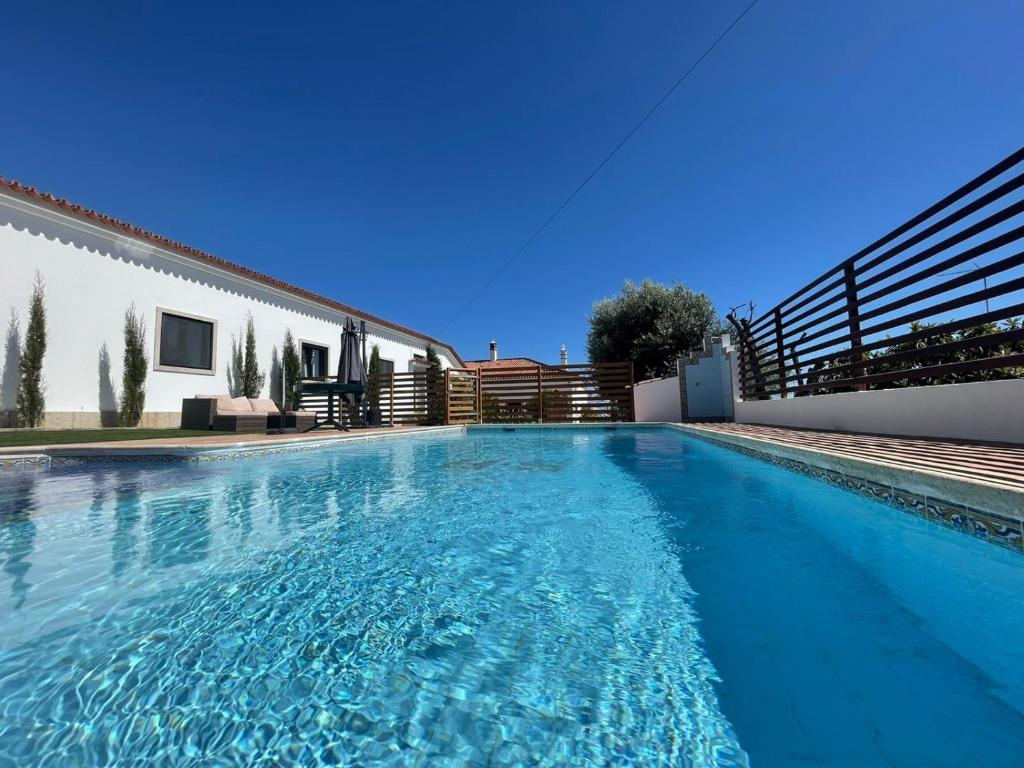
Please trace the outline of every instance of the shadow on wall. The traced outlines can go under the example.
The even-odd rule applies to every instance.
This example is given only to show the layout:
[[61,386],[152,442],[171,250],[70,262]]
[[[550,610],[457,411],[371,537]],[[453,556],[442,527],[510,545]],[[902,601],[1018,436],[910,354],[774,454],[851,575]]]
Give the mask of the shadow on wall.
[[99,409],[101,427],[117,427],[119,422],[118,413],[117,396],[111,376],[111,362],[106,342],[99,349],[98,362]]
[[242,347],[239,337],[232,335],[231,342],[231,353],[229,362],[226,370],[229,394],[232,398],[240,397],[244,394],[243,385],[243,356]]
[[272,350],[269,380],[270,398],[278,402],[282,402],[281,362],[276,345]]
[[20,350],[20,325],[16,310],[12,308],[5,340],[3,370],[0,379],[0,426],[15,426],[15,415],[17,404],[17,393],[19,378]]

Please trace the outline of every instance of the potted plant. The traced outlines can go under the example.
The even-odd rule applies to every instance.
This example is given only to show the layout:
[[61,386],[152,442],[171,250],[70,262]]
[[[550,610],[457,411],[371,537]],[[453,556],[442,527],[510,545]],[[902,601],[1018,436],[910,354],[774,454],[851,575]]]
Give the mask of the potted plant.
[[378,344],[373,345],[367,370],[367,379],[365,391],[366,403],[366,421],[368,427],[379,427],[382,423],[380,407],[381,376],[382,370]]

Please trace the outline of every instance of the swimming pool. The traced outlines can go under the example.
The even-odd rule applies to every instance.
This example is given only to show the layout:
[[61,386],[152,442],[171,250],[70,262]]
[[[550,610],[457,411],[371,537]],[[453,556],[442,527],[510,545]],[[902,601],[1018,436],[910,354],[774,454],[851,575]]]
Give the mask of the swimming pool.
[[0,766],[209,765],[367,765],[1020,766],[1024,744],[1024,558],[833,487],[666,429],[516,429],[385,441],[227,462],[71,466],[0,475]]

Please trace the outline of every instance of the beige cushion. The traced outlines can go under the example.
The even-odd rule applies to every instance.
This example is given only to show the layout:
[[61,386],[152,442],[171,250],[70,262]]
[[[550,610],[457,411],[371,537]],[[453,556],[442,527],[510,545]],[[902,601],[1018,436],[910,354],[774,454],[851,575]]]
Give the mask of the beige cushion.
[[276,414],[280,412],[273,400],[267,399],[250,399],[251,410],[256,413],[261,413]]
[[244,397],[231,398],[224,396],[217,397],[217,413],[222,414],[253,413],[252,408],[248,399]]

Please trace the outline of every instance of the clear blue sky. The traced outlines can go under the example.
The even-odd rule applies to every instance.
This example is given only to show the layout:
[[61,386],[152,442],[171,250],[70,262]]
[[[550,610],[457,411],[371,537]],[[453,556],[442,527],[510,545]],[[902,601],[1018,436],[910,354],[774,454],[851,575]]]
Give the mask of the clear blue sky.
[[561,2],[557,3],[231,4],[195,3],[15,3],[5,8],[0,173],[449,340],[468,358],[483,357],[492,336],[505,354],[554,360],[563,342],[574,360],[583,359],[587,313],[594,300],[616,293],[625,278],[679,281],[709,293],[720,309],[752,298],[764,309],[828,267],[1024,143],[1024,4],[1017,0],[806,2],[763,0],[497,284],[454,324],[452,317],[748,2]]

